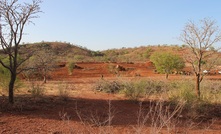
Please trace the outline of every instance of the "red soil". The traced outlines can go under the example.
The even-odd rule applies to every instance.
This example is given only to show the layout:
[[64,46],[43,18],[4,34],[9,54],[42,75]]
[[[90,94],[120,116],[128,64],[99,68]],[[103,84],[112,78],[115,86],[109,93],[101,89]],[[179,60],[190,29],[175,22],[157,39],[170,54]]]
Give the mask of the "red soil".
[[[110,94],[93,92],[91,88],[95,82],[102,78],[107,79],[114,79],[118,78],[127,79],[131,79],[135,77],[140,78],[164,79],[165,75],[154,73],[154,68],[150,62],[144,63],[129,64],[127,63],[86,63],[82,62],[76,64],[83,69],[74,69],[72,75],[69,75],[67,67],[63,66],[56,69],[51,73],[51,81],[45,85],[49,84],[53,85],[54,81],[66,81],[73,83],[73,86],[79,86],[76,90],[76,95],[68,98],[64,98],[53,96],[48,96],[37,98],[30,97],[29,95],[22,96],[16,95],[14,106],[9,105],[5,96],[0,96],[0,134],[11,134],[16,133],[20,134],[41,133],[43,134],[48,133],[58,134],[65,133],[93,133],[104,132],[108,133],[109,129],[113,133],[121,134],[125,133],[135,133],[136,128],[133,127],[137,125],[137,113],[139,109],[139,103],[133,101],[127,100],[122,96],[114,94]],[[207,120],[207,122],[201,122],[198,126],[197,123],[193,121],[189,123],[188,120],[181,117],[179,121],[185,121],[177,125],[180,126],[176,129],[176,133],[198,133],[217,134],[221,133],[221,119],[217,119],[213,125],[211,122],[213,120]],[[111,106],[114,112],[114,117],[110,128],[104,126],[100,127],[90,122],[93,116],[99,116],[100,120],[101,121],[108,116],[108,100],[111,100]],[[174,80],[172,79],[192,78],[193,76],[170,75],[169,79]],[[122,66],[126,70],[115,72],[115,69],[112,70],[113,66],[114,68],[118,65]],[[220,79],[221,75],[214,75],[206,77],[210,79]],[[151,129],[150,124],[143,127],[148,131],[142,133],[148,133]],[[143,107],[145,108],[149,107],[149,103],[144,103]],[[188,127],[195,127],[188,132]],[[167,133],[166,128],[163,128],[163,133]],[[85,120],[89,121],[88,125]],[[79,114],[82,119],[79,118]],[[195,123],[191,126],[191,123]],[[209,125],[210,127],[206,129]]]

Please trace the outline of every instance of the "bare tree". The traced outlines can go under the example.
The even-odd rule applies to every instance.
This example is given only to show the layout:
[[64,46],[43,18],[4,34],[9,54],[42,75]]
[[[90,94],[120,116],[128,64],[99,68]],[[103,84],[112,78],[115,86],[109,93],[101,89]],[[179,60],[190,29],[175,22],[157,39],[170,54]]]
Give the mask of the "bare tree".
[[[47,49],[42,48],[38,48],[32,56],[20,67],[25,71],[22,71],[21,75],[26,79],[29,81],[30,80],[34,78],[36,78],[35,79],[40,77],[43,78],[43,83],[46,83],[47,79],[50,75],[49,73],[55,69],[57,67],[54,52]],[[32,49],[34,49],[33,47]]]
[[40,50],[34,54],[33,59],[34,64],[37,69],[39,74],[43,77],[43,83],[46,83],[47,79],[48,76],[50,71],[51,71],[56,67],[55,60],[53,52],[48,49],[42,49]]
[[[185,54],[187,62],[191,64],[196,80],[195,88],[197,97],[200,98],[200,84],[204,77],[203,71],[203,67],[207,65],[208,70],[209,68],[210,70],[215,60],[213,59],[212,61],[212,57],[216,54],[217,51],[213,50],[211,50],[212,47],[213,49],[215,44],[221,41],[221,34],[219,28],[214,20],[211,20],[207,18],[200,20],[199,24],[194,23],[193,21],[189,21],[184,28],[184,29],[181,34],[180,39],[182,41],[187,45],[190,49],[191,50],[189,54]],[[218,49],[219,48],[215,49],[218,50]]]
[[32,0],[32,3],[22,3],[17,0],[0,0],[0,31],[0,36],[1,44],[0,44],[3,50],[3,54],[6,56],[3,58],[8,58],[9,64],[4,63],[2,59],[0,59],[0,64],[6,68],[10,71],[9,94],[9,101],[12,105],[14,102],[14,91],[13,93],[14,85],[17,75],[23,70],[18,70],[18,69],[23,62],[24,62],[30,57],[31,53],[27,54],[26,55],[25,57],[19,60],[18,61],[19,51],[19,46],[23,36],[24,29],[26,25],[27,24],[32,23],[31,19],[39,17],[36,15],[40,12],[40,8],[39,4],[41,3],[41,0]]

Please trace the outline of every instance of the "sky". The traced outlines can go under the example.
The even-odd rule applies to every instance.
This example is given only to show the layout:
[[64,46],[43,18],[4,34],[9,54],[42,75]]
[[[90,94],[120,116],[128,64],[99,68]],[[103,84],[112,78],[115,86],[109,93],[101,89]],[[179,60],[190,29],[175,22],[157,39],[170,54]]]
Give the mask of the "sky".
[[43,0],[40,6],[43,13],[39,13],[39,18],[32,20],[35,24],[30,24],[26,26],[22,42],[31,43],[45,41],[56,41],[67,42],[94,50],[103,50],[126,47],[126,48],[153,45],[173,44],[182,45],[183,43],[178,39],[186,23],[190,20],[196,22],[204,18],[209,18],[216,21],[218,26],[221,28],[221,7],[220,9],[221,1],[219,0]]

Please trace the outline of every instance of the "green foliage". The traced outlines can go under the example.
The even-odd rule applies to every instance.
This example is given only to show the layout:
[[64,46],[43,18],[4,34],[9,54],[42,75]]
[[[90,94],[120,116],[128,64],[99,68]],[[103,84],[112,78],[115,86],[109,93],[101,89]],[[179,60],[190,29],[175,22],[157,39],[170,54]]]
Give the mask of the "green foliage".
[[143,54],[143,57],[147,59],[150,58],[151,54],[152,50],[153,51],[149,46]]
[[154,64],[156,68],[159,73],[171,74],[173,71],[177,71],[182,69],[183,67],[184,69],[185,64],[184,60],[180,57],[177,55],[166,52],[160,52],[162,53],[156,52],[150,56],[150,59]]
[[212,81],[208,80],[210,81],[206,80],[208,81],[203,81],[201,87],[201,94],[202,92],[201,99],[203,100],[210,103],[221,103],[221,86],[220,81]]
[[145,80],[138,80],[140,81],[136,81],[126,82],[124,85],[124,90],[125,96],[131,99],[136,100],[143,97],[147,98],[148,97],[153,94],[157,96],[166,91],[167,88],[166,83],[165,83],[161,81]]
[[190,104],[197,100],[197,99],[194,92],[194,83],[191,81],[183,80],[185,81],[174,81],[170,83],[170,85],[171,89],[168,91],[169,99],[173,101],[179,102],[180,101],[186,101],[188,105],[189,104]]
[[123,93],[128,99],[135,100],[153,98],[151,97],[157,98],[161,98],[168,103],[172,105],[183,104],[183,108],[185,109],[185,116],[191,119],[196,120],[200,119],[201,122],[205,117],[220,117],[220,112],[213,106],[221,103],[221,85],[219,81],[204,81],[202,87],[202,95],[200,100],[195,96],[194,87],[194,81],[190,80],[183,80],[169,81],[163,82],[165,81],[149,80],[144,80],[122,81],[108,81],[102,80],[97,83],[96,84],[95,88],[97,91],[101,91],[109,93]]
[[98,51],[91,51],[91,55],[94,57],[99,56],[104,56],[104,54],[102,52]]
[[146,88],[146,94],[150,95],[155,94],[155,95],[160,94],[166,91],[167,91],[167,84],[165,82],[161,81],[152,80],[149,80],[145,81],[146,85],[145,90]]
[[[10,80],[10,75],[11,77],[10,71],[4,67],[0,64],[0,94],[3,94],[8,93],[9,84]],[[21,84],[20,80],[18,79],[20,78],[17,78],[14,85],[14,90],[18,90],[20,88]],[[3,62],[7,64],[8,60],[9,59],[4,59]]]
[[0,66],[0,88],[2,93],[6,93],[9,85],[10,77],[10,72],[5,68],[1,65]]
[[73,62],[69,62],[67,66],[69,75],[72,75],[74,67],[75,67],[75,63]]
[[75,61],[80,61],[84,60],[84,56],[82,55],[75,55],[74,58]]
[[129,81],[125,82],[121,81],[110,81],[102,80],[98,82],[97,81],[95,88],[96,91],[100,91],[108,93],[122,93],[128,98],[134,100],[136,100],[143,97],[147,97],[150,95],[157,95],[162,93],[166,91],[166,87],[164,82],[160,81],[147,80]]
[[129,99],[136,100],[137,100],[142,97],[145,97],[145,91],[146,83],[143,81],[137,81],[133,82],[125,83],[124,88],[124,92],[125,96],[129,98]]
[[199,100],[198,98],[197,98],[194,91],[195,85],[193,81],[189,80],[185,80],[181,81],[174,81],[170,83],[170,90],[168,91],[168,95],[171,102],[177,103],[181,101],[183,101],[187,104],[185,104],[186,112],[187,116],[191,119],[197,120],[198,119],[202,120],[204,116],[205,117],[220,117],[220,112],[214,112],[214,109],[217,107],[214,107],[214,103],[216,105],[221,103],[221,85],[219,81],[203,81],[202,86],[201,92],[202,94]]

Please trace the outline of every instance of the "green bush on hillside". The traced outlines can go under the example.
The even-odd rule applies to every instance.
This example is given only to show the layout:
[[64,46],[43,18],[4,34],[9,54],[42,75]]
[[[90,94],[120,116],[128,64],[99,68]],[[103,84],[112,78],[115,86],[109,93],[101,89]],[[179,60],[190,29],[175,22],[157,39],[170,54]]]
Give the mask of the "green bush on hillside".
[[72,75],[74,67],[75,67],[75,63],[73,62],[69,62],[67,66],[69,75]]

